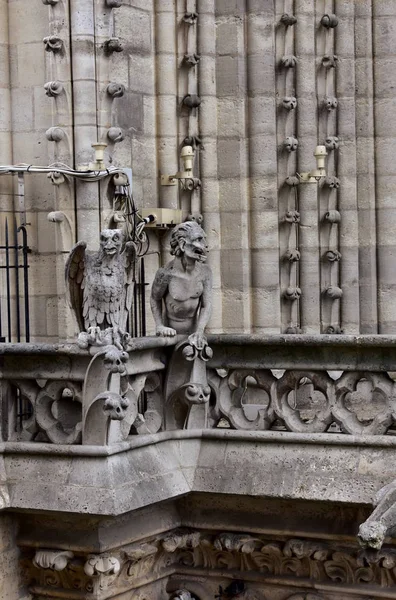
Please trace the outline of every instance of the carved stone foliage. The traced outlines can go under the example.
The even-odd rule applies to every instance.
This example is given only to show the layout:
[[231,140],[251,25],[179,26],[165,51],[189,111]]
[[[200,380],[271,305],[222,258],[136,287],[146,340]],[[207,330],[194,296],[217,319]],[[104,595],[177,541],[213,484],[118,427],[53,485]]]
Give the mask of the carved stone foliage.
[[[316,584],[327,584],[347,594],[352,586],[371,585],[374,598],[376,588],[393,588],[396,584],[396,550],[390,548],[376,552],[361,549],[357,545],[298,538],[276,540],[248,534],[227,532],[218,533],[185,529],[178,529],[156,538],[130,545],[113,554],[83,556],[63,551],[36,551],[35,557],[25,553],[22,563],[31,592],[46,589],[46,595],[62,598],[67,597],[67,589],[85,593],[84,598],[115,596],[172,574],[192,573],[192,569],[211,571],[232,572],[233,581],[245,581],[244,573],[254,572],[256,581],[275,582],[280,585],[290,583],[290,578],[300,580],[308,590]],[[291,595],[290,600],[322,600],[321,596],[313,592],[302,591]],[[179,588],[171,597],[177,598],[181,591],[188,592],[188,588]],[[245,592],[249,591],[249,585],[245,585]]]
[[303,433],[326,432],[331,424],[336,423],[344,433],[358,435],[363,434],[380,435],[385,433],[394,421],[396,413],[395,384],[386,373],[346,372],[335,381],[325,371],[313,372],[285,371],[281,378],[277,378],[269,370],[247,370],[240,369],[229,371],[224,378],[213,374],[209,378],[210,384],[217,399],[216,408],[220,417],[225,417],[233,428],[249,430],[263,430],[271,428],[274,422],[281,423],[290,431]]

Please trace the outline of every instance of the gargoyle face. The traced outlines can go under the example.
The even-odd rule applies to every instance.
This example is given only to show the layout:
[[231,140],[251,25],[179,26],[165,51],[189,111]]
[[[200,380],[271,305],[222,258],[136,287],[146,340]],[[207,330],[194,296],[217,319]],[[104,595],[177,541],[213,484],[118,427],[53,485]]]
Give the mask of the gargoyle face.
[[102,253],[108,256],[113,256],[120,253],[123,241],[123,234],[120,230],[116,229],[106,229],[101,231],[100,238],[100,246]]
[[197,231],[193,231],[190,235],[185,238],[183,250],[186,257],[196,260],[200,262],[205,262],[207,257],[207,252],[206,237],[201,229],[201,232]]

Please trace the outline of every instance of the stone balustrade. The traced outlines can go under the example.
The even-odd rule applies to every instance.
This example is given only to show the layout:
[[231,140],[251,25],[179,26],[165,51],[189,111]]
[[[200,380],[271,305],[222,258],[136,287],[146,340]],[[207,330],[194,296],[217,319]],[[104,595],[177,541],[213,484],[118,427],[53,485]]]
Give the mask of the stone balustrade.
[[281,336],[212,335],[208,340],[214,354],[211,358],[187,357],[183,337],[133,339],[127,353],[109,345],[93,354],[72,345],[1,344],[2,441],[105,446],[130,440],[137,435],[187,429],[235,429],[253,431],[271,430],[304,434],[339,433],[358,435],[381,435],[394,433],[396,417],[396,391],[393,373],[396,369],[396,339],[392,336]]

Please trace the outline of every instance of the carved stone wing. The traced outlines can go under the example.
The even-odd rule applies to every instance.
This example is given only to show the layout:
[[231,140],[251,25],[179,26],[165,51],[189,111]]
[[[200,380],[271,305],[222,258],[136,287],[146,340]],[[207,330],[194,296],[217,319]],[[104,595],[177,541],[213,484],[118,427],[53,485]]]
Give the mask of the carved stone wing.
[[80,331],[84,331],[83,306],[83,289],[82,285],[84,278],[85,260],[86,242],[80,241],[71,250],[66,264],[65,271],[66,286],[68,294],[68,298],[77,320]]

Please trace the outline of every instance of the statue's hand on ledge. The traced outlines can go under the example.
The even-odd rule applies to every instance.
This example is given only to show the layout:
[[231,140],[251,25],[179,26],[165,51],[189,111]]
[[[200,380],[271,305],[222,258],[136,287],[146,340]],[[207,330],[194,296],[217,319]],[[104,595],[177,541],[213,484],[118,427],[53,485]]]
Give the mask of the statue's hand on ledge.
[[176,330],[170,327],[162,326],[158,326],[156,330],[156,335],[162,337],[172,337],[176,336]]
[[199,351],[203,350],[207,344],[207,340],[205,336],[202,332],[197,331],[188,337],[188,341],[190,345],[197,349]]

